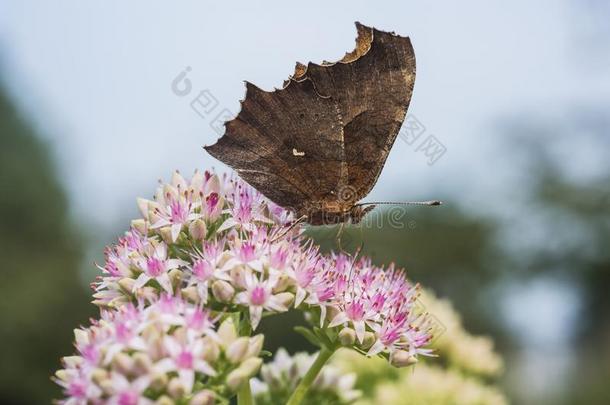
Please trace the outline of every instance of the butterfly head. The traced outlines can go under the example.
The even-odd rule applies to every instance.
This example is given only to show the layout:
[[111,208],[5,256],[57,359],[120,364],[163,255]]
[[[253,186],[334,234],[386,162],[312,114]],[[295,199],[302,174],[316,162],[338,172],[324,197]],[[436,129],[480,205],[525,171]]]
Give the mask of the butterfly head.
[[356,224],[360,223],[365,216],[377,206],[373,205],[369,205],[365,206],[358,204],[352,207],[350,211],[350,220],[352,224]]

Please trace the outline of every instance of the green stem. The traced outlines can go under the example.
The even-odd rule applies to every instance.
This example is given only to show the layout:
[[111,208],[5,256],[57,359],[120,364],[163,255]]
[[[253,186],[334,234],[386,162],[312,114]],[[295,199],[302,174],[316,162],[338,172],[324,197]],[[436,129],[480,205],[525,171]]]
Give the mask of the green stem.
[[237,394],[237,399],[238,405],[253,405],[252,393],[251,392],[250,386],[250,382],[248,379],[247,381],[243,383]]
[[333,355],[334,351],[323,347],[320,351],[314,362],[294,391],[286,405],[300,405],[303,399],[324,365],[330,358]]

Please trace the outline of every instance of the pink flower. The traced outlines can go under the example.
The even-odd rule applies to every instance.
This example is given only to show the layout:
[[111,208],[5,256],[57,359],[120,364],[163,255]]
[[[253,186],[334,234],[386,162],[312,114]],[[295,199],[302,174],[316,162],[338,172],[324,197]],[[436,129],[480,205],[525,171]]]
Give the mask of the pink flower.
[[363,342],[366,325],[366,321],[373,320],[377,314],[373,309],[364,306],[366,305],[362,300],[354,299],[355,300],[339,304],[338,307],[342,309],[340,311],[331,321],[328,327],[335,327],[347,323],[351,323],[354,327],[358,339],[361,343]]
[[259,280],[253,273],[246,273],[244,280],[245,284],[245,291],[239,293],[236,297],[236,302],[240,304],[248,307],[252,329],[256,329],[262,317],[263,309],[278,312],[284,312],[288,310],[288,306],[282,300],[280,296],[273,294],[273,289],[277,281],[276,279]]
[[218,230],[221,231],[234,227],[242,228],[251,231],[255,229],[255,222],[270,224],[273,221],[263,215],[264,202],[261,197],[260,193],[240,182],[236,186],[232,195],[232,207],[226,211],[231,215]]
[[224,269],[219,268],[212,263],[214,262],[200,256],[196,256],[193,258],[194,262],[191,265],[186,267],[191,271],[191,276],[187,286],[195,286],[202,303],[204,304],[208,302],[208,290],[214,280],[222,280],[229,281],[230,277]]
[[[321,265],[319,256],[317,258],[317,252],[309,252],[309,254],[301,255],[295,257],[293,267],[289,270],[296,283],[295,307],[299,306],[307,296],[307,292],[317,274],[319,274]],[[317,300],[309,300],[310,305],[318,302]],[[311,294],[318,296],[315,291]]]
[[216,374],[215,370],[205,361],[202,358],[204,347],[203,340],[191,338],[185,342],[181,342],[176,338],[169,336],[165,336],[163,343],[163,347],[170,356],[159,361],[154,367],[156,371],[163,373],[177,372],[180,380],[187,392],[191,392],[195,381],[195,372],[200,372],[212,376]]
[[113,394],[109,397],[108,404],[125,405],[142,405],[153,404],[153,401],[142,396],[144,392],[150,383],[150,378],[147,376],[139,377],[132,381],[131,381],[124,375],[117,373],[112,373],[111,378]]
[[172,293],[172,287],[168,273],[171,269],[176,269],[187,264],[179,259],[172,259],[168,258],[167,247],[164,242],[159,242],[154,246],[150,244],[144,256],[135,260],[136,264],[142,272],[138,277],[135,282],[133,289],[141,288],[151,280],[155,280],[167,293]]
[[222,207],[223,203],[222,199],[218,193],[219,192],[212,192],[206,196],[203,205],[203,215],[206,219],[214,221],[219,217],[222,211]]
[[[176,297],[165,295],[158,300],[146,305],[142,301],[137,305],[126,305],[115,311],[103,311],[101,321],[93,321],[90,327],[74,331],[78,356],[65,357],[62,362],[64,368],[56,373],[55,381],[63,388],[66,398],[62,403],[71,404],[105,403],[116,404],[152,404],[159,394],[168,390],[168,385],[175,375],[184,390],[184,398],[175,398],[179,402],[186,402],[196,390],[203,389],[195,387],[195,380],[207,382],[202,376],[215,376],[217,372],[214,366],[225,367],[222,372],[226,374],[240,365],[212,364],[204,359],[206,352],[213,363],[219,355],[210,357],[208,353],[218,353],[221,348],[214,324],[207,311]],[[250,355],[257,356],[259,352],[254,350]]]
[[151,229],[157,229],[169,226],[171,231],[171,240],[175,243],[184,225],[202,216],[194,211],[198,204],[194,204],[191,194],[187,191],[180,195],[180,189],[173,193],[171,190],[166,192],[162,201],[158,202],[154,212],[157,219],[152,225]]

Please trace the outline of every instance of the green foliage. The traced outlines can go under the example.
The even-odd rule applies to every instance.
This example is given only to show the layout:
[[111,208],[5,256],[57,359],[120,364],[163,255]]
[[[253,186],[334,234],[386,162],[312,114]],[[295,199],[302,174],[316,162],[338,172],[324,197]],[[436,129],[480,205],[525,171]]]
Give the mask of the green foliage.
[[0,368],[0,402],[4,404],[15,403],[48,403],[50,398],[59,396],[59,391],[48,377],[58,365],[58,357],[71,351],[72,329],[94,312],[83,286],[79,283],[78,270],[81,260],[82,245],[68,218],[67,200],[51,161],[49,147],[39,140],[34,132],[19,115],[4,93],[0,90],[0,240],[1,251],[0,312],[2,318],[0,325],[0,340],[3,346]]

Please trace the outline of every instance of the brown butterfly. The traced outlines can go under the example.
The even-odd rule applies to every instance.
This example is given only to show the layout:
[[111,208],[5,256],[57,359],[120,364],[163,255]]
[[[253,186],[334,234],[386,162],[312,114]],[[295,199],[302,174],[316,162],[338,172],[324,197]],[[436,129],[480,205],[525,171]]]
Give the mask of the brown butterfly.
[[[415,79],[415,58],[410,39],[355,23],[358,33],[355,49],[336,62],[297,64],[294,73],[281,88],[268,92],[246,81],[246,94],[239,113],[235,118],[225,123],[225,132],[215,145],[204,147],[210,154],[235,169],[242,178],[278,205],[294,210],[301,219],[313,225],[344,223],[348,220],[357,224],[377,203],[357,203],[369,193],[376,182],[405,117],[412,93]],[[439,205],[437,200],[404,204]]]

